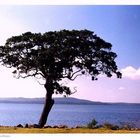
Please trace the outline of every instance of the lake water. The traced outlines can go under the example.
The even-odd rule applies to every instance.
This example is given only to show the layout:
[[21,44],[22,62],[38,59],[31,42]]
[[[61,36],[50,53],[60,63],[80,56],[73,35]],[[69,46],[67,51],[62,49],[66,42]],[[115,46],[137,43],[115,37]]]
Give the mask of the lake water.
[[[74,127],[78,125],[85,125],[89,122],[94,118],[98,121],[99,124],[103,124],[103,123],[107,122],[115,124],[128,124],[128,123],[136,127],[140,128],[140,104],[119,104],[99,105],[77,105],[59,104],[55,104],[52,109],[49,115],[48,121],[48,125],[57,125],[64,124],[69,126],[70,127]],[[28,104],[4,103],[0,103],[0,125],[13,126],[18,125],[16,124],[21,124],[25,125],[26,123],[31,124],[39,123],[38,122],[43,106],[43,104]]]

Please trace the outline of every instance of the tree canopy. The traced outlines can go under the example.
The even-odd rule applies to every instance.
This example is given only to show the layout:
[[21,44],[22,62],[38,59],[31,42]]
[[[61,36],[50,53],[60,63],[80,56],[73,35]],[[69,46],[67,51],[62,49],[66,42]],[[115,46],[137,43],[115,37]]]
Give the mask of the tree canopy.
[[52,94],[56,93],[57,94],[61,94],[66,93],[64,94],[69,95],[72,93],[69,87],[68,87],[59,83],[65,78],[74,81],[78,76],[85,75],[90,75],[92,80],[97,80],[99,74],[104,74],[108,77],[111,77],[113,73],[116,74],[117,78],[121,78],[121,74],[118,70],[115,60],[117,54],[111,51],[112,45],[99,37],[91,31],[87,30],[71,30],[73,31],[65,30],[57,31],[43,33],[43,34],[39,33],[35,33],[27,32],[22,34],[18,36],[14,36],[8,39],[7,40],[4,46],[0,46],[0,60],[1,64],[7,67],[16,69],[12,72],[17,75],[17,78],[36,77],[41,76],[45,81],[44,87],[47,91],[43,110],[37,127],[43,127],[46,123],[48,115],[55,101],[52,98]]
[[8,39],[7,40],[4,46],[0,46],[0,58],[1,64],[7,67],[16,69],[12,72],[18,76],[18,78],[35,77],[39,75],[48,82],[50,82],[53,86],[53,92],[59,94],[66,93],[67,95],[71,94],[71,90],[67,86],[63,86],[59,83],[62,79],[66,78],[73,81],[77,77],[81,75],[90,75],[92,80],[97,80],[97,76],[100,74],[104,74],[108,77],[111,77],[114,72],[118,78],[121,78],[121,74],[118,70],[115,60],[117,54],[111,51],[112,45],[99,37],[91,31],[87,30],[71,30],[73,31],[65,30],[59,31],[52,31],[41,34],[42,33],[35,33],[27,32],[22,34],[18,36],[14,36]]

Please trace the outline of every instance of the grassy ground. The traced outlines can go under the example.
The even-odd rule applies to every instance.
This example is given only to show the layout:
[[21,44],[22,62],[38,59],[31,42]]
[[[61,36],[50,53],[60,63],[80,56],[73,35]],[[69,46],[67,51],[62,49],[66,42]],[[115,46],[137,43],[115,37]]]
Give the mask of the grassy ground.
[[20,134],[25,133],[140,133],[140,130],[111,130],[103,128],[94,129],[82,128],[72,128],[74,129],[70,128],[40,128],[42,129],[36,128],[25,128],[9,127],[0,127],[0,133],[22,133]]

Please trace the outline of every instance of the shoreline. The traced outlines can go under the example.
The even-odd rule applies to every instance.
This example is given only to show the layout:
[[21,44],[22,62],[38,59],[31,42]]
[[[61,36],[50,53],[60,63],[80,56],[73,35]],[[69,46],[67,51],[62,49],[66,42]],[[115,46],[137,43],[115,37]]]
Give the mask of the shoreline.
[[5,133],[12,133],[16,134],[16,133],[20,134],[24,134],[29,133],[27,134],[38,133],[48,134],[57,133],[78,133],[76,134],[85,133],[93,134],[95,133],[99,134],[108,133],[125,133],[136,134],[140,134],[140,129],[134,129],[134,128],[129,130],[125,129],[112,130],[112,129],[102,127],[98,128],[94,128],[80,127],[81,126],[77,127],[72,128],[74,127],[69,128],[71,127],[61,126],[51,126],[53,127],[47,126],[43,128],[28,127],[28,128],[16,126],[0,126],[0,134]]

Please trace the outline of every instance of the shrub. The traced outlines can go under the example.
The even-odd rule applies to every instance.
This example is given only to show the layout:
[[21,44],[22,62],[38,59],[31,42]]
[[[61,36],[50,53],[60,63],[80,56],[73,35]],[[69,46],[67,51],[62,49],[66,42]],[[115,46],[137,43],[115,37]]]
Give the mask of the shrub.
[[135,126],[133,123],[132,123],[121,123],[121,129],[130,130],[136,127]]
[[98,127],[96,126],[98,122],[94,119],[92,121],[87,124],[87,127],[91,129]]
[[119,128],[119,126],[108,123],[104,123],[103,127],[107,129],[116,130],[120,129]]

